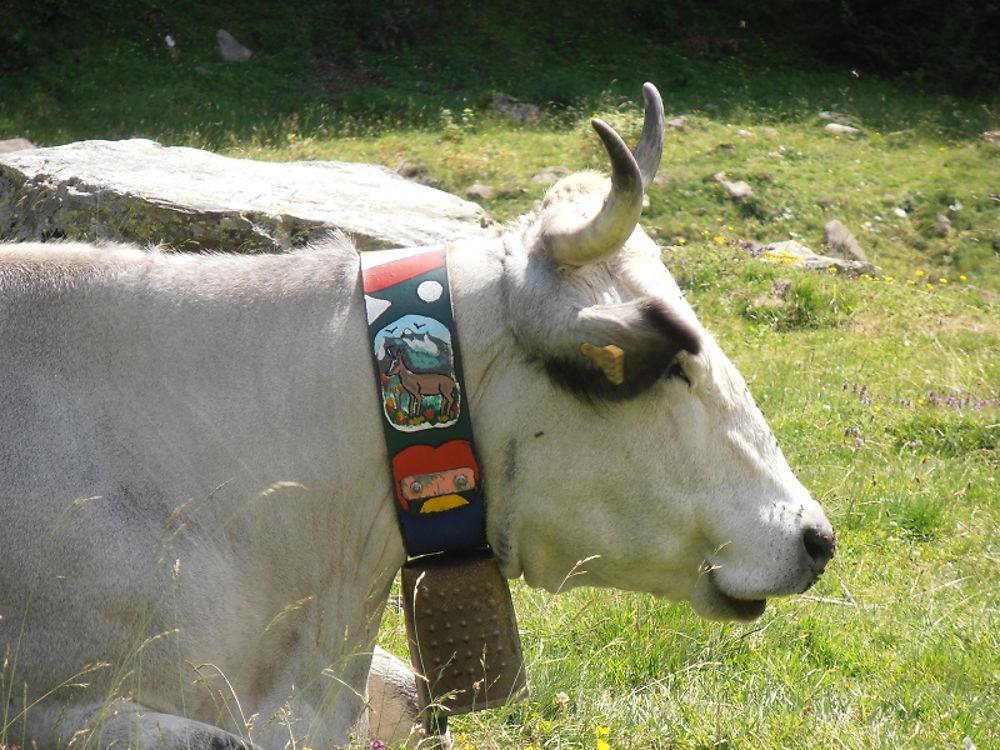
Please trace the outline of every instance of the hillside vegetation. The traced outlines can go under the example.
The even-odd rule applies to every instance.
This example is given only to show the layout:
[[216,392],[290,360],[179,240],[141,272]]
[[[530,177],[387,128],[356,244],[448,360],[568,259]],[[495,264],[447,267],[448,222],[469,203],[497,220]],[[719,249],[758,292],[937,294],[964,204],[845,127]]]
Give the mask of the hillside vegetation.
[[[668,132],[663,165],[642,221],[701,317],[744,373],[800,478],[824,504],[839,534],[839,552],[823,579],[809,595],[773,603],[760,622],[745,627],[702,622],[683,606],[616,591],[575,591],[557,597],[515,586],[533,697],[528,703],[453,720],[457,748],[951,748],[1000,746],[1000,167],[1000,148],[980,135],[1000,128],[1000,105],[995,94],[957,93],[937,74],[917,66],[880,79],[856,38],[835,60],[758,31],[768,19],[700,15],[684,4],[624,3],[595,24],[591,5],[557,1],[544,14],[528,3],[475,11],[448,3],[339,3],[296,14],[277,4],[249,2],[238,9],[182,1],[163,6],[182,51],[173,61],[138,3],[110,2],[104,14],[50,1],[24,13],[21,58],[0,78],[0,137],[24,136],[44,145],[85,138],[146,137],[260,159],[343,159],[409,166],[424,179],[461,195],[476,182],[496,188],[484,205],[499,222],[529,211],[546,188],[535,176],[554,167],[603,169],[605,158],[588,123],[596,113],[633,141],[642,122],[638,96],[644,79],[658,84],[671,117],[686,116],[687,126]],[[865,276],[809,272],[753,257],[752,243],[794,239],[822,252],[824,224],[834,217],[847,224],[879,271]],[[538,123],[515,125],[491,107],[494,90],[536,103],[544,114]],[[255,51],[245,65],[224,64],[213,49],[219,26]],[[967,41],[969,89],[993,68],[972,34]],[[752,186],[752,198],[734,201],[712,177],[721,171]],[[402,618],[390,610],[383,629],[389,648],[405,653]],[[860,130],[855,138],[827,134],[821,110]],[[867,4],[848,2],[842,7],[874,13]]]

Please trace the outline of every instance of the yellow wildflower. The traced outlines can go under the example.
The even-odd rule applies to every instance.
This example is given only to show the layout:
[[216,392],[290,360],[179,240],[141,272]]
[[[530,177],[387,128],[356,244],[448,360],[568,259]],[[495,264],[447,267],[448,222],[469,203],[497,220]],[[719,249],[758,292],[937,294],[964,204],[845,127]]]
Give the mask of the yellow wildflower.
[[610,733],[610,727],[606,726],[598,726],[595,731],[596,735],[599,737],[607,737]]
[[598,738],[596,742],[596,746],[597,750],[610,750],[610,745],[607,741],[602,738]]
[[714,239],[715,242],[720,245],[725,244],[726,240],[725,237],[721,236],[715,236]]
[[959,281],[963,282],[967,281],[967,276],[963,274],[958,277]]
[[919,278],[924,276],[924,272],[922,269],[918,269],[915,273],[915,275]]
[[933,284],[929,282],[925,284],[925,285],[928,290],[932,290],[935,288]]
[[948,284],[948,279],[944,277],[942,277],[938,279],[939,284],[944,285]]
[[835,274],[839,271],[838,270],[837,266],[833,265],[831,265],[827,267],[827,272],[831,274]]

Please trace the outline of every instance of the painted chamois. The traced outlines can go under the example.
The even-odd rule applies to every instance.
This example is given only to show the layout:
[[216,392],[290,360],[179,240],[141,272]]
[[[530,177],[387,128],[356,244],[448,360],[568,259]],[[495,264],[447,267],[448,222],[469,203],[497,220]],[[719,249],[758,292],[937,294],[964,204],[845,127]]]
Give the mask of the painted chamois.
[[455,394],[457,387],[455,380],[449,374],[435,373],[416,373],[408,368],[399,352],[391,351],[392,360],[385,375],[390,376],[395,375],[399,377],[402,387],[409,395],[407,412],[410,417],[421,413],[423,409],[423,398],[427,396],[441,396],[441,405],[440,414],[442,420],[449,418],[456,404]]

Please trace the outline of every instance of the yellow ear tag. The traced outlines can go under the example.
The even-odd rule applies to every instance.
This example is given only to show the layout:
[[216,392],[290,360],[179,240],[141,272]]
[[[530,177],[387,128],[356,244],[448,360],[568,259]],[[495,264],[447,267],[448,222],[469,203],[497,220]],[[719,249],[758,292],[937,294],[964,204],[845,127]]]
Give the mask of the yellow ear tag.
[[597,347],[585,342],[580,345],[581,353],[593,360],[602,371],[609,381],[616,385],[621,385],[624,381],[624,352],[620,347],[613,345],[608,345],[604,347]]

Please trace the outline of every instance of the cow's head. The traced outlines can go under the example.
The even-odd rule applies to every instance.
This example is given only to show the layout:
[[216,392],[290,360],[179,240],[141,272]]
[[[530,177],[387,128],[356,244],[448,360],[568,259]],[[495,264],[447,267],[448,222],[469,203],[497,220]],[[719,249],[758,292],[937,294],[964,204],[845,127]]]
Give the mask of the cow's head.
[[663,108],[655,87],[645,85],[646,117],[639,145],[633,154],[611,127],[599,120],[592,122],[611,159],[612,178],[586,172],[568,176],[550,188],[537,214],[505,238],[504,283],[507,318],[518,352],[484,394],[480,416],[489,426],[492,460],[489,536],[506,574],[553,591],[584,583],[644,591],[690,601],[699,614],[718,619],[752,619],[762,613],[766,597],[802,592],[815,581],[834,552],[835,534],[816,501],[794,476],[738,371],[699,322],[661,261],[659,250],[638,225],[643,196],[657,169],[662,148]]

